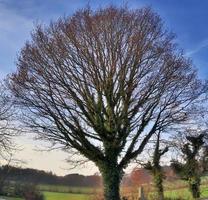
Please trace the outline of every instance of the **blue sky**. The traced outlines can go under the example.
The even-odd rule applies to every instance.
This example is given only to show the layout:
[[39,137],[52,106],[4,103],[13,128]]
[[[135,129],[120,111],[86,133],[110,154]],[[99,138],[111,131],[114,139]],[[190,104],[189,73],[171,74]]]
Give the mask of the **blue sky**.
[[[192,58],[194,63],[199,70],[199,74],[201,78],[208,78],[208,10],[208,0],[136,0],[122,1],[86,0],[0,0],[0,79],[4,78],[9,73],[15,71],[15,62],[18,53],[23,46],[25,41],[30,39],[30,33],[34,27],[34,23],[40,22],[46,24],[50,22],[50,20],[54,20],[63,15],[69,15],[78,9],[83,7],[89,4],[93,8],[105,6],[111,4],[120,6],[127,3],[130,8],[138,8],[145,5],[149,5],[160,14],[165,23],[166,27],[170,30],[176,33],[179,47],[185,49],[186,55]],[[33,158],[29,158],[30,168],[31,166],[42,169],[52,170],[60,174],[65,174],[66,172],[60,166],[64,161],[65,156],[67,155],[60,152],[56,152],[49,155],[47,152],[47,157],[42,153],[37,153],[33,150],[37,144],[30,140],[23,139],[22,142],[18,141],[23,147],[26,142],[25,146],[26,150],[22,153],[20,153],[20,157],[27,160],[28,155],[33,154]],[[96,171],[93,167],[84,169],[78,171],[87,175]],[[54,164],[58,156],[60,164],[56,165]]]
[[192,58],[199,71],[200,76],[204,78],[208,78],[208,66],[207,68],[208,58],[207,54],[208,46],[208,28],[207,24],[208,18],[208,0],[140,0],[118,1],[86,0],[39,0],[0,0],[0,76],[2,79],[6,74],[15,70],[15,61],[18,53],[26,40],[30,39],[30,33],[33,28],[35,23],[39,22],[47,24],[51,20],[55,20],[60,16],[73,14],[72,13],[77,9],[89,4],[94,8],[108,5],[110,3],[116,5],[123,5],[127,3],[130,8],[137,8],[145,5],[149,5],[160,14],[168,28],[177,34],[177,42],[179,43],[179,47],[184,49],[188,56]]

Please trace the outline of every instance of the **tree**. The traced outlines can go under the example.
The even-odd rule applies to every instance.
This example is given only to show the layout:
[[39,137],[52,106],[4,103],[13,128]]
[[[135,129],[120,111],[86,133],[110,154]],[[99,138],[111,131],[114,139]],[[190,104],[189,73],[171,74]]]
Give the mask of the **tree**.
[[[5,164],[8,166],[13,163],[13,164],[17,162],[17,160],[13,158],[13,152],[17,150],[16,146],[13,141],[13,138],[18,135],[19,131],[19,127],[15,125],[14,121],[14,115],[13,100],[12,96],[8,93],[4,84],[0,82],[0,165]],[[2,194],[5,183],[9,172],[9,167],[8,170],[5,170],[4,174],[1,174],[0,179],[0,194]]]
[[15,128],[13,121],[14,123],[14,114],[13,101],[12,97],[8,94],[5,85],[2,83],[0,83],[0,144],[1,148],[0,149],[0,153],[1,157],[5,157],[5,153],[9,153],[12,148],[14,145],[12,139],[16,135],[19,127]]
[[26,125],[39,134],[40,138],[71,151],[75,150],[88,159],[95,163],[103,177],[105,200],[120,200],[119,187],[123,172],[127,165],[141,153],[151,137],[156,131],[165,129],[188,120],[191,115],[191,106],[204,91],[204,84],[197,78],[197,74],[190,61],[184,57],[182,52],[178,51],[173,40],[174,36],[165,29],[159,16],[149,8],[131,10],[124,8],[107,7],[93,12],[90,8],[80,10],[70,17],[62,18],[48,26],[38,25],[32,34],[32,40],[26,43],[19,56],[16,73],[11,74],[9,81],[9,86],[16,98],[16,103],[22,108],[24,115],[23,119]]
[[[203,174],[207,174],[208,170],[208,148],[207,144],[202,147],[203,148],[202,151],[202,155],[200,157],[200,166],[203,173]],[[207,139],[206,137],[205,141]]]
[[154,149],[154,154],[153,152],[152,160],[147,162],[144,166],[145,168],[146,169],[150,171],[153,177],[153,180],[156,190],[157,197],[155,197],[159,200],[164,200],[164,195],[163,180],[165,177],[163,170],[160,163],[161,162],[161,158],[164,154],[168,152],[168,146],[162,149],[160,148],[161,144],[161,138],[160,133],[161,135],[160,131],[157,135],[156,142]]
[[182,163],[176,160],[173,160],[171,165],[174,170],[175,170],[177,174],[179,174],[182,179],[188,181],[189,187],[190,190],[194,199],[196,199],[200,197],[200,178],[202,174],[202,172],[200,169],[200,162],[197,158],[199,155],[199,153],[202,148],[204,144],[204,134],[201,134],[197,136],[186,136],[187,141],[188,142],[183,145],[181,150],[183,154],[183,156],[184,162]]

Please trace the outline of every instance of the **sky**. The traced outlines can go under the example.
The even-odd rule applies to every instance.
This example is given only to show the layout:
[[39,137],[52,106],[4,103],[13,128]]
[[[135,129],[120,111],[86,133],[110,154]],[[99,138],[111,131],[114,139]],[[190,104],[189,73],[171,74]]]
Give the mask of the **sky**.
[[[199,77],[204,79],[208,78],[208,11],[208,0],[131,0],[127,1],[111,0],[112,1],[104,0],[43,0],[0,0],[0,79],[4,79],[6,75],[15,71],[16,67],[15,63],[17,58],[18,53],[21,49],[26,41],[30,39],[30,34],[36,24],[39,23],[48,24],[51,20],[55,20],[62,16],[67,16],[73,14],[76,10],[89,5],[94,9],[105,6],[110,5],[122,6],[127,4],[129,8],[139,8],[145,6],[151,6],[162,18],[166,27],[177,35],[176,42],[178,43],[180,48],[184,49],[186,56],[191,58],[199,73]],[[24,150],[16,153],[16,157],[23,159],[25,162],[24,167],[29,167],[51,171],[59,175],[63,175],[69,173],[79,173],[87,175],[92,174],[98,171],[92,164],[81,166],[76,169],[70,170],[70,165],[65,162],[67,154],[58,150],[50,152],[38,151],[45,145],[40,145],[40,142],[32,140],[32,135],[26,135],[15,140]]]

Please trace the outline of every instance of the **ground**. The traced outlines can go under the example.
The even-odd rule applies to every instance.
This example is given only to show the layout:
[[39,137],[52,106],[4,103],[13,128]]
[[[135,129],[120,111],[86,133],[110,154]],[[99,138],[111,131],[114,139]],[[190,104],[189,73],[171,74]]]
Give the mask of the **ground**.
[[[46,200],[92,200],[93,195],[101,192],[101,189],[97,188],[79,187],[71,187],[55,185],[38,185],[39,189],[44,193],[45,199]],[[187,200],[191,200],[191,196],[184,182],[180,181],[176,181],[176,182],[165,183],[165,196],[168,197],[174,198],[178,197],[182,197]],[[203,184],[201,188],[201,197],[204,198],[208,198],[208,179],[203,179]],[[122,193],[126,196],[134,196],[131,194],[135,194],[138,189],[138,187],[134,187],[136,188],[124,188],[122,189]],[[10,198],[2,197],[2,199],[9,200],[21,200],[23,199],[17,198]],[[149,191],[149,196],[153,196],[154,193]],[[149,185],[146,189],[150,189]],[[1,200],[1,196],[0,199]]]

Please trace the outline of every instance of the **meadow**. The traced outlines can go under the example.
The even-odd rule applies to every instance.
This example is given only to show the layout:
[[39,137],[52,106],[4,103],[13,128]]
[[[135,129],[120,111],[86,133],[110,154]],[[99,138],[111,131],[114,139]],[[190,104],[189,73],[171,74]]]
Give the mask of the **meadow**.
[[[97,188],[81,187],[71,187],[56,185],[39,185],[38,187],[43,193],[45,197],[45,200],[93,200],[94,195],[100,193],[101,189]],[[165,197],[169,197],[170,198],[175,199],[179,197],[183,198],[185,200],[192,200],[191,195],[186,185],[183,181],[176,181],[172,182],[166,182],[165,185]],[[126,188],[122,188],[122,194],[131,198],[135,198],[138,187],[124,187]],[[208,198],[208,180],[205,178],[202,182],[201,191],[201,197],[204,198]],[[150,199],[154,199],[154,192],[151,191],[151,186],[146,186],[145,189],[146,193],[147,191],[149,192],[148,196]],[[1,200],[1,198],[7,200],[24,200],[20,198],[17,198],[0,197],[0,199]]]
[[88,200],[88,199],[90,200],[90,195],[86,194],[80,194],[66,193],[50,192],[44,192],[45,200]]

